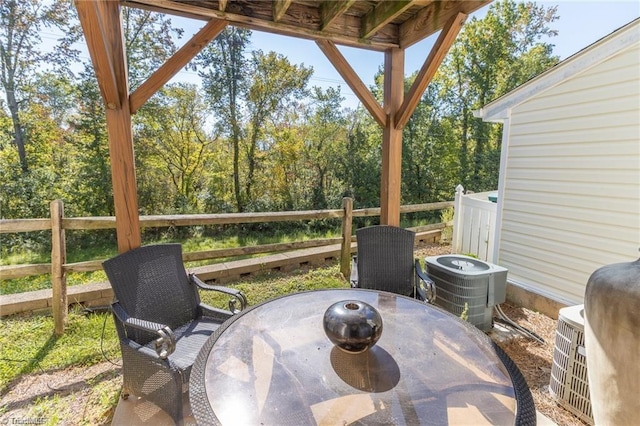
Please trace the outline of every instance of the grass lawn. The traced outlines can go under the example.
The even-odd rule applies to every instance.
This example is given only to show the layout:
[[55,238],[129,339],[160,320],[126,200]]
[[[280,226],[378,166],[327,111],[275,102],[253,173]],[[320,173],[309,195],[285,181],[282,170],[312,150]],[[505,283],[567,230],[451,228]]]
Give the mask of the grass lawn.
[[[67,330],[63,336],[57,337],[53,334],[54,324],[50,314],[17,315],[3,319],[3,332],[0,337],[0,424],[11,423],[12,419],[36,419],[40,424],[53,425],[63,424],[84,425],[110,424],[122,383],[120,375],[120,351],[112,318],[108,313],[86,313],[77,307],[69,312]],[[348,284],[341,275],[337,264],[311,269],[303,269],[287,273],[273,272],[245,279],[229,285],[244,291],[251,305],[286,294],[322,288],[347,288]],[[202,298],[206,303],[225,308],[227,297],[217,297],[216,292],[202,292]]]
[[[164,239],[156,241],[143,241],[143,245],[159,243],[181,243],[184,253],[218,249],[228,249],[278,243],[298,242],[303,241],[339,237],[340,233],[327,231],[323,232],[300,232],[287,233],[277,232],[248,235],[213,237],[208,236],[190,237],[184,240],[172,239]],[[7,280],[0,280],[0,294],[5,295],[52,288],[51,277],[48,273]],[[93,260],[102,260],[110,258],[118,254],[116,245],[110,246],[97,245],[90,247],[67,247],[67,262],[72,263]],[[0,259],[0,266],[10,265],[50,263],[50,249],[47,250],[38,252],[26,250],[25,252],[3,255]],[[106,281],[106,274],[101,270],[90,272],[73,272],[67,274],[67,286],[73,286],[96,282]],[[253,256],[248,255],[229,258],[221,258],[188,263],[190,267],[241,259]]]

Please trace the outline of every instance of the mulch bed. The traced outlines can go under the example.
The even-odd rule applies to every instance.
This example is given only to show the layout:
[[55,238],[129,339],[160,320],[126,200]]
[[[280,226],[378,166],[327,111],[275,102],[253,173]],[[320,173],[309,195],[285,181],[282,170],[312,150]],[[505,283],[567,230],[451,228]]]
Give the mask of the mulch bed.
[[544,339],[544,344],[523,336],[497,343],[511,358],[519,368],[529,385],[537,410],[559,425],[576,425],[581,426],[586,424],[570,412],[558,405],[549,391],[550,377],[554,350],[557,321],[542,314],[520,307],[512,306],[505,303],[501,307],[506,316],[524,328],[531,330]]

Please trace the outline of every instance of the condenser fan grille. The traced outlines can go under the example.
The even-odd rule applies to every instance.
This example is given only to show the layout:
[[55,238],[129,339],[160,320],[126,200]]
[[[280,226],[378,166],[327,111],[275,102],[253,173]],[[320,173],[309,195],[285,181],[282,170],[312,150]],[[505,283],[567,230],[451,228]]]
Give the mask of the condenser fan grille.
[[490,266],[483,262],[480,262],[473,259],[468,258],[464,258],[453,256],[442,256],[437,258],[437,262],[441,265],[450,268],[468,272],[479,272],[489,270]]

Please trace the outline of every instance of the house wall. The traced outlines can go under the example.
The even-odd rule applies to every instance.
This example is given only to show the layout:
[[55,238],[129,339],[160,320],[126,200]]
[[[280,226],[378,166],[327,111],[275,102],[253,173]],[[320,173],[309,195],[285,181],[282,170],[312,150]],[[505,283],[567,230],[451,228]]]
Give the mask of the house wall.
[[508,143],[503,156],[499,242],[497,263],[509,269],[509,280],[526,289],[567,304],[582,304],[588,277],[598,268],[607,264],[632,261],[639,257],[640,241],[640,43],[636,43],[583,71],[576,73],[554,86],[535,95],[511,109],[510,119],[505,122]]

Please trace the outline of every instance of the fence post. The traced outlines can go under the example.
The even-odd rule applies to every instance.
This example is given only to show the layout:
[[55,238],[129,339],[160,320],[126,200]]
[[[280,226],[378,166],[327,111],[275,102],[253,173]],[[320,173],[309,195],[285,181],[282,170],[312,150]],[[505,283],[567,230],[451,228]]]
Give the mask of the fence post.
[[462,201],[464,193],[464,187],[460,184],[455,188],[454,213],[453,221],[452,242],[452,253],[460,253],[460,247],[459,247],[461,239],[463,214],[462,207]]
[[62,200],[55,200],[50,203],[51,221],[52,241],[51,264],[52,294],[52,308],[54,320],[55,335],[63,335],[67,320],[67,313],[68,309],[67,296],[66,275],[63,266],[66,262],[66,249],[65,232],[62,226],[62,219],[64,216],[64,208]]
[[340,263],[340,270],[345,279],[349,280],[351,267],[351,245],[352,223],[352,217],[353,199],[349,197],[343,197],[343,207],[344,213],[342,223],[342,239]]

